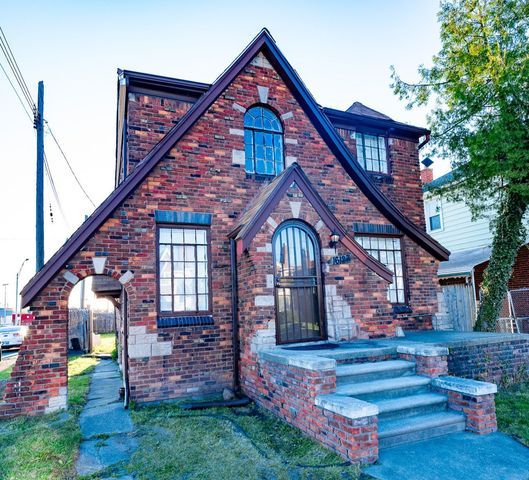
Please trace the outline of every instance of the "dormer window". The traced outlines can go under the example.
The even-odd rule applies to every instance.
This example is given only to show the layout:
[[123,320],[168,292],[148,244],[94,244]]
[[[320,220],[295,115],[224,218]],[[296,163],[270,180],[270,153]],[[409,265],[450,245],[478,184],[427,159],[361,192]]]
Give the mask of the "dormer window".
[[256,106],[247,110],[244,117],[245,161],[245,168],[247,173],[251,173],[274,176],[282,172],[284,168],[283,149],[283,131],[282,126],[278,118],[270,109],[260,106]]
[[388,164],[387,157],[386,138],[383,136],[356,132],[356,137],[357,157],[359,162],[366,171],[376,173],[388,174]]

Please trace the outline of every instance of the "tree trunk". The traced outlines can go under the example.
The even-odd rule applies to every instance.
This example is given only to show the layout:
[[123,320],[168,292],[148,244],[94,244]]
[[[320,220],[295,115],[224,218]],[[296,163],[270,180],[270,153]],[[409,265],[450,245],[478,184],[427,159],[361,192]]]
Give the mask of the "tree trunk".
[[496,331],[496,324],[501,310],[502,304],[508,290],[508,282],[511,276],[512,270],[518,251],[524,240],[524,228],[522,222],[527,206],[527,201],[517,193],[507,192],[501,202],[496,221],[490,261],[484,273],[484,279],[481,287],[482,295],[482,301],[480,305],[476,323],[475,330],[492,332]]

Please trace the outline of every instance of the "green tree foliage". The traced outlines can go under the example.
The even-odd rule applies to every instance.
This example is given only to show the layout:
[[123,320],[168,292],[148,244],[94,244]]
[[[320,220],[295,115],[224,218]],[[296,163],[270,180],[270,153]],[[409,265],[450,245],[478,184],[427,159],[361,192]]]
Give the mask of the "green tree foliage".
[[442,0],[439,15],[441,50],[433,59],[431,68],[419,66],[420,81],[416,83],[405,83],[392,68],[392,86],[396,94],[408,101],[408,107],[429,105],[432,109],[428,119],[432,130],[432,142],[435,153],[451,157],[455,181],[436,192],[455,200],[465,200],[475,218],[491,207],[495,213],[492,223],[494,234],[491,257],[482,286],[483,298],[478,314],[477,329],[494,331],[517,252],[525,237],[522,221],[529,203],[529,0]]

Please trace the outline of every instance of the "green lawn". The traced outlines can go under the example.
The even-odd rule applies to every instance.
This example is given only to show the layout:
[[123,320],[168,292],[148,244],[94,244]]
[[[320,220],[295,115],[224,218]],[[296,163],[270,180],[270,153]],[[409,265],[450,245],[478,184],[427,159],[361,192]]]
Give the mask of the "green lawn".
[[10,377],[13,367],[14,366],[11,366],[1,371],[0,372],[0,382],[6,380]]
[[504,432],[512,435],[527,446],[529,446],[529,382],[527,382],[500,390],[496,397],[496,409],[499,429]]
[[100,345],[94,347],[93,352],[94,354],[103,353],[112,354],[116,348],[116,338],[115,333],[105,333],[100,335],[101,341]]
[[0,478],[4,480],[34,480],[74,478],[74,464],[81,438],[78,420],[79,414],[87,393],[89,381],[89,374],[97,362],[95,358],[79,356],[69,358],[69,402],[70,406],[68,413],[62,412],[34,418],[17,418],[12,420],[0,422]]
[[171,480],[175,478],[184,478],[188,480],[275,479],[358,479],[360,474],[359,467],[345,464],[344,460],[275,417],[256,407],[232,409],[215,409],[187,412],[174,405],[164,405],[142,408],[132,411],[133,419],[138,430],[139,447],[128,465],[129,471],[138,479]]

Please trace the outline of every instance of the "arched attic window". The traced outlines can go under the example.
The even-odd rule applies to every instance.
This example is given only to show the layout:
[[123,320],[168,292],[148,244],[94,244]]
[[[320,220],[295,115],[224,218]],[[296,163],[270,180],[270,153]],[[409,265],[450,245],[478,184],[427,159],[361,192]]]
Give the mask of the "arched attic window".
[[253,173],[265,175],[277,175],[282,172],[284,168],[283,151],[283,132],[281,123],[275,114],[270,110],[261,106],[256,106],[247,110],[244,117],[245,151],[245,168],[247,173]]

